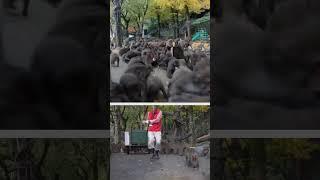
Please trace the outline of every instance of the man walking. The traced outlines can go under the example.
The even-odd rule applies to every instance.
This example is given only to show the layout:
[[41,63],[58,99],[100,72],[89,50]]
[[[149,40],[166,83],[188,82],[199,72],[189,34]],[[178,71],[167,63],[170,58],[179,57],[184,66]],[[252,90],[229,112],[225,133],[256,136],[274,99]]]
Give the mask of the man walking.
[[148,120],[142,122],[149,124],[148,131],[148,149],[151,150],[152,154],[153,154],[151,158],[152,159],[160,159],[159,155],[161,140],[161,135],[162,117],[162,111],[158,108],[156,106],[152,106],[152,111],[148,112]]

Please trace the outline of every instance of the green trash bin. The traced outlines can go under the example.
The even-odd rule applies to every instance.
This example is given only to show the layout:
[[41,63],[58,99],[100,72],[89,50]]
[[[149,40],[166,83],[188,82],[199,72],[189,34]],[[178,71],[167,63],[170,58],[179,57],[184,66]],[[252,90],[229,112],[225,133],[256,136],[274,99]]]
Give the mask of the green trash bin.
[[130,151],[135,151],[135,152],[139,150],[148,150],[148,138],[147,131],[143,130],[132,130],[129,132],[127,132],[127,139],[129,140],[126,145],[126,149],[128,154],[130,154]]
[[148,142],[148,139],[147,132],[143,130],[134,130],[132,131],[131,132],[130,141],[132,146],[146,146]]

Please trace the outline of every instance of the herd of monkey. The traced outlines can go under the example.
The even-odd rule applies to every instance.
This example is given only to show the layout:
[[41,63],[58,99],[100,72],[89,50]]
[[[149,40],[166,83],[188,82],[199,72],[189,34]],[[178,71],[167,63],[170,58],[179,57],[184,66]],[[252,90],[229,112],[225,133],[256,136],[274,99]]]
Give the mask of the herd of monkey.
[[210,102],[210,62],[209,51],[199,49],[193,50],[191,47],[191,42],[187,40],[175,39],[162,40],[158,39],[146,40],[141,39],[133,42],[127,47],[117,48],[113,49],[110,58],[111,68],[117,68],[121,62],[128,65],[121,74],[119,82],[115,82],[111,81],[110,88],[110,94],[111,102],[171,102]]
[[320,45],[320,20],[320,2],[316,0],[270,0],[266,1],[258,0],[226,0],[224,1],[215,1],[215,10],[212,14],[213,19],[211,27],[214,35],[214,45],[211,60],[214,64],[213,77],[214,91],[214,128],[221,129],[319,129],[320,108]]
[[[33,51],[30,60],[30,68],[26,68],[18,66],[12,65],[11,60],[4,55],[6,47],[2,39],[5,15],[0,13],[0,72],[1,76],[0,89],[0,109],[1,129],[106,129],[106,120],[105,101],[107,92],[106,83],[105,70],[107,58],[105,51],[106,47],[105,22],[105,18],[107,15],[108,6],[106,2],[98,0],[67,0],[60,3],[56,10],[55,20],[42,38],[40,42]],[[30,3],[38,3],[40,2],[31,0]],[[21,21],[26,21],[30,18],[18,20]],[[19,53],[20,49],[16,49],[15,53]],[[20,42],[10,42],[13,43],[22,43]]]

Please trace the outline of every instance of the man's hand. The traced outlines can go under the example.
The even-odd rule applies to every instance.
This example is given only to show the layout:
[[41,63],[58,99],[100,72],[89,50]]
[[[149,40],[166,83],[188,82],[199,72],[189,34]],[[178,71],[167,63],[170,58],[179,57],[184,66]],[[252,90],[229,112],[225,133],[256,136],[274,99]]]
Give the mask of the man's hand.
[[145,121],[141,121],[143,122],[141,123],[148,124],[148,120],[143,120]]

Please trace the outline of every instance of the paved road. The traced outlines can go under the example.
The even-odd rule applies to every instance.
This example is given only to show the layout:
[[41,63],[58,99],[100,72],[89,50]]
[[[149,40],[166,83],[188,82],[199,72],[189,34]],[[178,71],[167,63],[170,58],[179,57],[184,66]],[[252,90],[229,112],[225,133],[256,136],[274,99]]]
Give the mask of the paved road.
[[120,59],[119,66],[120,67],[112,67],[110,64],[110,71],[112,83],[113,82],[119,83],[120,79],[120,78],[127,68],[127,64],[121,60]]
[[203,165],[204,161],[199,164],[208,167],[204,170],[190,168],[185,166],[184,160],[184,156],[168,155],[161,155],[161,158],[162,159],[150,162],[150,154],[135,154],[129,155],[122,153],[115,153],[111,155],[111,167],[110,172],[111,180],[167,180],[209,180],[209,159],[206,160],[206,164]]
[[28,69],[31,62],[30,59],[32,53],[35,47],[39,42],[43,36],[48,30],[50,26],[54,23],[55,17],[57,10],[53,8],[47,4],[43,2],[38,0],[39,1],[31,1],[29,9],[29,17],[11,16],[6,14],[4,18],[3,37],[4,51],[5,57],[8,63],[16,66],[23,67]]

